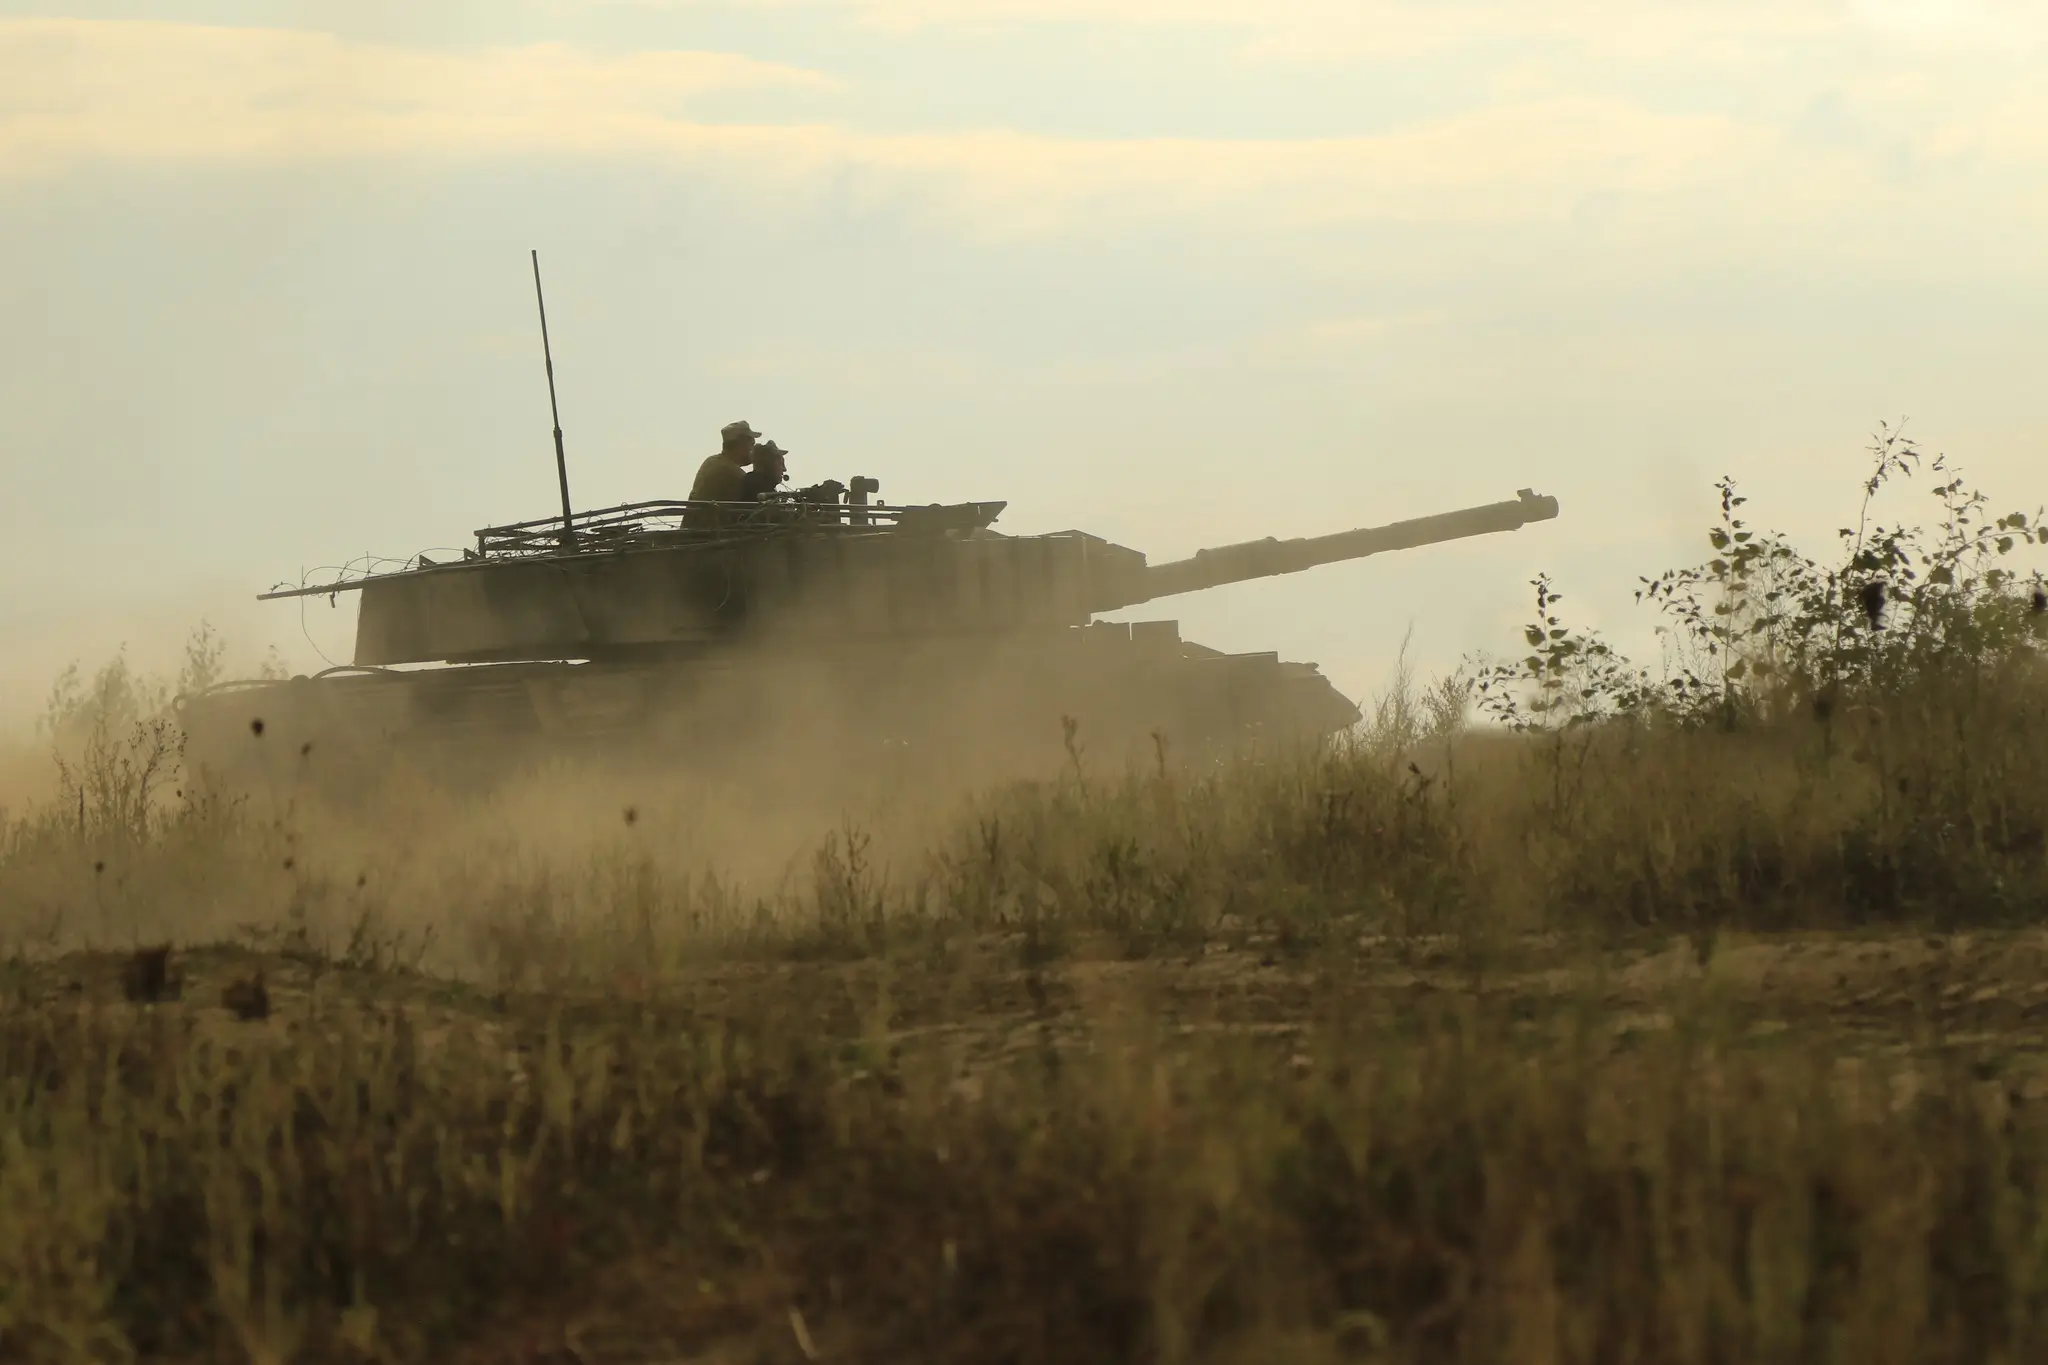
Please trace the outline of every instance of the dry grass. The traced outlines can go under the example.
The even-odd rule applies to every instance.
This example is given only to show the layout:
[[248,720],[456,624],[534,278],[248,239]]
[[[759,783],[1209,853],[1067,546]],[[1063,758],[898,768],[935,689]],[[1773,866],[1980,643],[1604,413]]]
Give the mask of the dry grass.
[[[1915,1012],[1911,990],[1861,1017],[1873,1040],[1809,1018],[1769,1035],[1740,985],[1676,970],[1648,991],[1504,973],[1475,988],[1460,963],[1323,952],[1296,967],[1214,963],[1196,984],[1156,964],[975,962],[731,969],[627,1003],[606,992],[485,995],[310,961],[214,949],[174,957],[176,1001],[128,1004],[114,968],[85,958],[15,975],[4,1038],[6,1338],[14,1358],[555,1360],[799,1359],[804,1349],[844,1360],[2034,1360],[2043,1347],[2043,1145],[2036,1064],[2007,1038],[1965,1042],[1987,987],[1935,994],[1955,1009]],[[270,1015],[239,1020],[221,1001],[262,970]],[[2002,1028],[2039,1016],[2041,996],[2021,990]]]
[[2026,634],[2026,585],[2010,580],[1956,614],[1925,596],[1887,644],[1794,623],[1675,688],[1626,670],[1540,605],[1528,661],[1480,676],[1520,699],[1505,733],[1465,729],[1455,686],[1423,697],[1398,680],[1363,733],[1326,752],[1257,755],[1223,768],[1070,773],[939,803],[889,791],[739,793],[607,788],[603,774],[555,774],[456,813],[401,785],[337,812],[299,791],[260,807],[185,787],[174,736],[137,714],[69,729],[62,782],[0,827],[0,990],[0,1360],[669,1362],[673,1361],[2025,1361],[2048,1359],[2048,938],[2048,683]]

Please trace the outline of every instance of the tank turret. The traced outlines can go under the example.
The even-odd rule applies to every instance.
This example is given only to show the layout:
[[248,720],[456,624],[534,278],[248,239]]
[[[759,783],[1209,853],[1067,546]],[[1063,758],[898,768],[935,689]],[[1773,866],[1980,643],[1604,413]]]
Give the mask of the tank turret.
[[1010,537],[990,530],[1005,503],[896,506],[798,496],[756,504],[639,503],[580,515],[573,549],[557,517],[479,530],[474,548],[456,563],[416,561],[404,570],[262,594],[265,599],[356,591],[362,595],[353,663],[363,666],[690,654],[750,636],[824,640],[956,636],[1086,625],[1098,614],[1237,582],[1296,573],[1316,566],[1500,531],[1558,516],[1557,500],[1524,489],[1517,499],[1382,526],[1285,541],[1270,538],[1199,551],[1187,559],[1152,565],[1142,553],[1078,531]]

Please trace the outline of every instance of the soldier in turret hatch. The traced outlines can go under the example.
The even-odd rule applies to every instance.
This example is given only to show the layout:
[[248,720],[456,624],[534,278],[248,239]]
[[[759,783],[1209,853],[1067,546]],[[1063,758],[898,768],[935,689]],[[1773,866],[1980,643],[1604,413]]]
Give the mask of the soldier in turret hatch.
[[743,476],[740,501],[755,502],[765,495],[775,493],[787,477],[786,452],[772,440],[758,447],[753,467]]
[[[755,462],[757,434],[745,420],[727,424],[722,430],[722,450],[701,463],[689,494],[691,503],[739,502],[745,499],[743,488],[747,467]],[[712,526],[716,520],[715,509],[693,506],[685,513],[684,526]]]

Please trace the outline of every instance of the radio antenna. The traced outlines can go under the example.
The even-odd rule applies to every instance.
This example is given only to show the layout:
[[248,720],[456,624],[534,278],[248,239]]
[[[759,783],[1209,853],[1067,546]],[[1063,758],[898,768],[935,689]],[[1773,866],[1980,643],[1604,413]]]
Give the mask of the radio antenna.
[[562,509],[564,547],[574,548],[575,542],[562,433],[559,413],[538,260],[537,248],[532,253],[533,272],[540,318],[553,424],[553,438],[556,456]]

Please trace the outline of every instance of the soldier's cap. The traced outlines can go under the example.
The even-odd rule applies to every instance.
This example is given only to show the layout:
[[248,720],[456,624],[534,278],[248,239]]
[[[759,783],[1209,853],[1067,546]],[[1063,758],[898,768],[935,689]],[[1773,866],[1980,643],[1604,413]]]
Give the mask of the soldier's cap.
[[789,453],[772,440],[768,440],[759,447],[759,451],[763,454],[773,456],[783,456]]
[[737,421],[728,424],[721,429],[721,436],[728,441],[744,437],[759,438],[760,434],[752,429],[747,421]]

